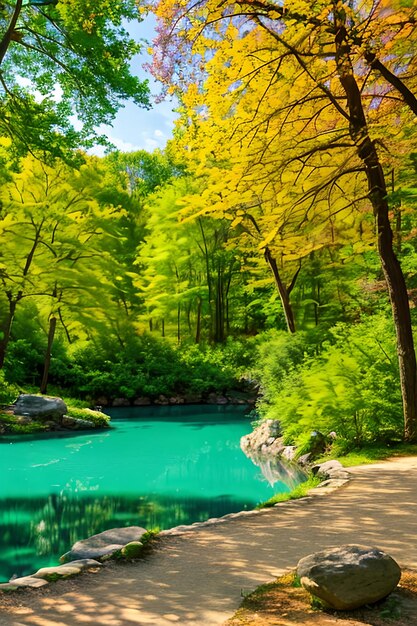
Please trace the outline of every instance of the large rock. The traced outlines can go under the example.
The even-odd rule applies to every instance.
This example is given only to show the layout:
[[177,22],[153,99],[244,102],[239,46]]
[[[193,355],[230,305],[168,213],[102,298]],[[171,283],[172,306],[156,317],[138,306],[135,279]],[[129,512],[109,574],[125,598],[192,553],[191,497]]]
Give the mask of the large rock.
[[29,394],[20,394],[13,408],[14,415],[21,415],[39,419],[49,419],[60,420],[67,410],[67,407],[65,403],[61,398],[45,396],[40,396]]
[[310,593],[324,602],[327,606],[339,610],[349,610],[378,601],[393,591],[399,582],[401,575],[400,567],[390,556],[378,549],[352,545],[347,545],[318,552],[303,558],[298,563],[297,570],[302,586]]
[[278,421],[269,419],[261,422],[260,425],[247,435],[243,436],[240,441],[241,448],[245,454],[251,458],[254,456],[261,454],[264,456],[274,457],[282,454],[285,447],[283,440],[280,436],[280,425]]
[[127,543],[140,541],[141,537],[147,532],[144,528],[132,526],[130,527],[111,529],[77,542],[73,545],[70,551],[61,556],[60,563],[66,563],[80,559],[94,559],[100,561],[110,557],[116,552],[120,551]]
[[350,474],[345,469],[339,461],[335,460],[331,460],[320,464],[315,465],[311,468],[313,474],[317,476],[326,480],[329,479],[334,479],[349,478]]
[[47,585],[49,581],[31,576],[22,577],[13,579],[6,583],[6,587],[1,587],[7,591],[7,585],[9,585],[9,589],[17,588],[21,587],[24,588],[26,587],[31,588],[38,588]]
[[57,566],[47,567],[42,568],[32,575],[33,578],[38,578],[50,581],[54,581],[63,578],[67,578],[78,575],[85,570],[102,567],[101,563],[92,559],[82,559],[78,560],[72,561],[70,563]]

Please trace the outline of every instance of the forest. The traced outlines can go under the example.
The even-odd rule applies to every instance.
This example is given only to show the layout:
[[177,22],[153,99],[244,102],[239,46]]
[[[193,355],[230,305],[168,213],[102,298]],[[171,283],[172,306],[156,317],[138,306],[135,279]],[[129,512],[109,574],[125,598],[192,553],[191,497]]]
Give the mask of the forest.
[[[0,89],[3,113],[0,120],[0,332],[1,402],[6,405],[22,390],[68,395],[94,405],[114,399],[187,395],[202,399],[211,393],[241,393],[258,388],[257,417],[279,419],[287,442],[304,446],[313,431],[335,432],[341,448],[348,449],[375,441],[386,444],[417,439],[417,369],[413,335],[417,322],[417,125],[417,4],[411,0],[318,1],[270,2],[266,0],[238,0],[232,3],[161,0],[138,6],[133,0],[42,0],[21,0],[0,6]],[[130,99],[143,109],[151,106],[148,84],[131,75],[129,62],[139,49],[126,28],[128,21],[144,19],[149,12],[159,20],[149,72],[160,81],[162,95],[173,94],[179,103],[174,135],[163,150],[122,153],[108,145],[106,157],[93,156],[89,150],[97,141],[96,127],[112,120],[123,101]],[[82,130],[74,130],[73,115],[82,120]]]

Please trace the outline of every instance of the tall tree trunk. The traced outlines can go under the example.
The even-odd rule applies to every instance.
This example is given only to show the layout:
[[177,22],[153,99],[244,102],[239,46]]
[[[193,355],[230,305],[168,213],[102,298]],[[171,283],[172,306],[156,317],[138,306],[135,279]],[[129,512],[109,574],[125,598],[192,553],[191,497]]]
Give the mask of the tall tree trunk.
[[215,304],[215,326],[214,341],[217,343],[223,343],[225,339],[225,329],[224,322],[225,324],[224,305],[223,280],[223,273],[220,262],[217,269],[216,285]]
[[290,295],[288,290],[284,284],[281,278],[276,260],[272,255],[269,248],[265,247],[264,254],[265,258],[273,274],[275,283],[280,297],[287,325],[288,331],[292,334],[296,332],[295,320],[292,307],[290,301]]
[[2,38],[0,42],[0,64],[2,63],[13,37],[14,31],[19,18],[20,13],[22,8],[23,0],[17,0],[7,29]]
[[182,304],[178,303],[177,310],[177,341],[179,345],[181,342],[181,305]]
[[201,318],[202,304],[202,300],[200,296],[198,299],[197,309],[196,324],[195,343],[199,345],[201,338]]
[[9,309],[3,328],[1,329],[2,335],[0,342],[0,369],[3,368],[6,354],[11,334],[11,330],[16,309],[18,301],[16,298],[9,298]]
[[40,394],[46,394],[52,353],[52,348],[54,340],[56,328],[57,319],[53,314],[49,320],[49,326],[47,347],[45,357],[43,374],[40,389]]
[[368,182],[369,195],[375,217],[378,239],[378,249],[382,267],[388,290],[396,332],[397,346],[404,417],[404,439],[411,442],[417,438],[417,367],[408,296],[404,275],[393,248],[393,234],[389,218],[386,182],[375,144],[370,138],[359,87],[354,76],[350,53],[350,48],[344,21],[345,17],[335,3],[334,9],[335,23],[336,62],[340,82],[345,92],[350,119],[350,134],[357,147],[359,157],[362,161]]

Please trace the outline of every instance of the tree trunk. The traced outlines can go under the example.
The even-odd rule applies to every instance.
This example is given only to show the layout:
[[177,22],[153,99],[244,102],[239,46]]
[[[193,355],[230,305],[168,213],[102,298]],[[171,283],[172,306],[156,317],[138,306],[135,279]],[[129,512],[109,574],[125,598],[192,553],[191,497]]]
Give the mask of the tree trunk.
[[201,297],[198,298],[197,311],[196,327],[195,342],[197,344],[199,344],[201,339],[201,319],[202,301]]
[[354,75],[350,55],[350,49],[343,16],[335,3],[336,49],[336,60],[339,78],[346,95],[350,119],[350,135],[357,146],[358,154],[363,164],[368,183],[369,196],[375,217],[378,237],[378,249],[390,299],[396,334],[404,418],[404,439],[409,442],[417,439],[417,368],[408,296],[405,280],[400,264],[395,254],[393,244],[393,234],[389,218],[389,210],[385,177],[374,142],[370,139],[360,91]]
[[221,267],[219,263],[217,270],[216,284],[215,305],[215,326],[214,339],[215,343],[223,343],[225,339],[225,329],[224,322],[225,324],[224,305],[223,280],[223,272]]
[[9,309],[4,325],[2,329],[2,337],[0,341],[0,369],[3,368],[8,345],[10,340],[11,330],[15,313],[18,300],[14,299],[9,299]]
[[51,316],[49,322],[49,328],[48,337],[47,348],[45,356],[44,367],[42,379],[40,387],[40,394],[46,394],[52,353],[52,348],[54,340],[57,320],[56,316]]
[[22,0],[17,0],[7,29],[2,38],[0,42],[0,64],[2,63],[12,39],[15,28],[19,18],[23,3]]
[[276,259],[272,255],[269,248],[266,246],[264,253],[265,258],[273,274],[276,286],[278,290],[284,313],[287,325],[288,331],[292,334],[296,332],[295,320],[290,300],[289,292],[282,281],[277,264]]

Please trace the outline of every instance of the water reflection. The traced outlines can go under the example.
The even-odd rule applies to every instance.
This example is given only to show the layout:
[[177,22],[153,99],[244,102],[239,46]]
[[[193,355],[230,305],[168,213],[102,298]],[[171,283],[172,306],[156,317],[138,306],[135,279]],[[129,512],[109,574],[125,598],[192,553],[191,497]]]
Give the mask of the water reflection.
[[98,497],[86,496],[79,498],[61,494],[52,494],[46,498],[7,499],[0,502],[0,533],[3,545],[7,546],[0,554],[0,581],[8,580],[14,575],[22,576],[32,573],[40,567],[57,564],[60,555],[67,551],[76,541],[110,528],[133,525],[138,525],[149,529],[156,528],[168,528],[223,515],[225,511],[234,512],[253,506],[256,502],[249,503],[226,494],[211,498],[195,498],[186,500],[167,494],[150,495],[135,497]]
[[246,456],[261,470],[262,474],[269,484],[273,486],[277,483],[282,483],[287,486],[289,490],[294,489],[297,485],[306,480],[308,476],[301,466],[294,462],[277,457],[263,455],[254,453],[249,453],[245,451]]

